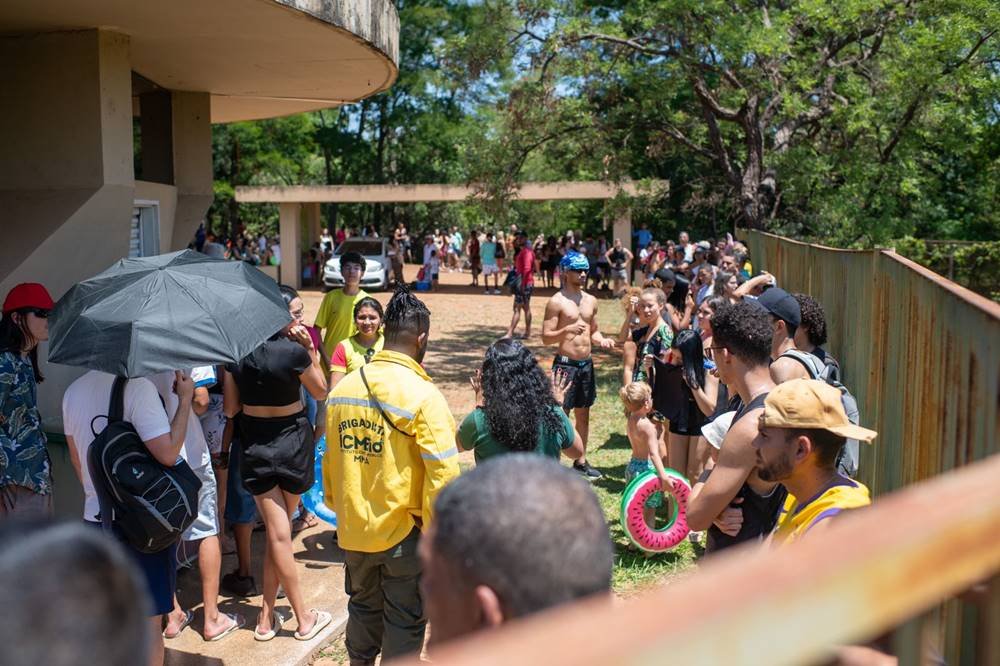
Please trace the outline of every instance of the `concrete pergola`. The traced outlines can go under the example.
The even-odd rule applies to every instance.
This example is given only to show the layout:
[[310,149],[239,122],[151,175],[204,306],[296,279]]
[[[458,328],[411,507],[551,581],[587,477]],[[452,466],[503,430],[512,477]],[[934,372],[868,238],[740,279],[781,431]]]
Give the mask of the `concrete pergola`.
[[[301,254],[307,249],[302,242],[319,238],[321,227],[320,203],[387,203],[458,202],[472,200],[481,195],[474,186],[439,184],[421,184],[417,185],[356,185],[265,187],[237,187],[235,197],[237,201],[243,203],[273,203],[279,205],[279,225],[280,245],[285,250],[282,254],[281,281],[297,288],[301,286]],[[645,183],[592,181],[527,182],[516,186],[513,198],[524,201],[569,200],[608,200],[623,194],[632,197],[665,194],[669,188],[669,181],[659,180]],[[618,213],[613,221],[613,235],[629,245],[632,233],[631,211],[627,209]]]

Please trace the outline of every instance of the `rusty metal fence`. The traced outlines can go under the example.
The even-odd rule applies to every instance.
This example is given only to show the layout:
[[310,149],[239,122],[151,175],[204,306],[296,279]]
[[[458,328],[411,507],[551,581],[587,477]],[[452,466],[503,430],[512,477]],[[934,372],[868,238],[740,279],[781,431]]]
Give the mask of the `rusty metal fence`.
[[842,364],[845,383],[858,399],[863,424],[880,432],[873,446],[863,448],[859,475],[876,496],[1000,452],[1000,306],[888,250],[842,250],[799,242],[761,232],[746,232],[754,268],[774,273],[783,289],[813,295],[826,310],[829,339],[827,347]]

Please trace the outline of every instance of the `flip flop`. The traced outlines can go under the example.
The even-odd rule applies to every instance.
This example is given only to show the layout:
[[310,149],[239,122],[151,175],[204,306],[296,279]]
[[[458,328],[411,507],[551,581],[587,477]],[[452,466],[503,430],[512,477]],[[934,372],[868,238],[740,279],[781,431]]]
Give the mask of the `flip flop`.
[[271,630],[265,633],[260,633],[257,628],[257,626],[254,627],[253,634],[256,641],[264,642],[272,640],[277,634],[280,629],[284,619],[276,610],[272,610],[272,626]]
[[311,630],[306,635],[300,634],[297,630],[294,634],[294,639],[302,641],[308,641],[314,638],[324,628],[332,622],[332,615],[328,612],[315,609],[310,609],[316,616],[316,620]]
[[164,638],[169,640],[177,638],[184,629],[189,625],[190,625],[194,618],[194,614],[191,610],[187,610],[186,612],[185,618],[180,625],[178,629],[175,633],[168,635],[165,627],[162,634]]
[[225,615],[233,621],[232,625],[224,631],[211,638],[205,637],[206,642],[214,642],[219,641],[234,632],[242,628],[245,624],[245,619],[240,614],[232,614],[226,613]]

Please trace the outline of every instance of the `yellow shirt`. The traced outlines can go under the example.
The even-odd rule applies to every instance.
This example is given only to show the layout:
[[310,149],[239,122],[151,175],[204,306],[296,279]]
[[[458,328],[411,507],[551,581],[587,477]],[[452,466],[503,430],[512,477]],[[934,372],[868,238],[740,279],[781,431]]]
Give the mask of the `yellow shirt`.
[[353,311],[357,302],[370,295],[361,289],[354,297],[344,294],[343,289],[337,289],[325,295],[322,301],[314,324],[323,331],[323,344],[326,352],[329,357],[339,342],[352,336],[357,333]]
[[442,488],[459,474],[454,420],[443,396],[417,362],[402,353],[382,350],[363,369],[372,394],[381,405],[383,416],[370,398],[359,371],[346,375],[330,393],[327,404],[327,451],[323,458],[323,480],[326,502],[338,515],[338,543],[343,549],[370,553],[384,551],[398,544],[416,527],[424,528],[431,522],[434,500]]
[[819,495],[801,505],[791,493],[787,496],[776,527],[773,538],[775,544],[789,544],[801,538],[818,522],[831,518],[844,511],[870,505],[871,501],[868,488],[857,481],[842,477],[837,484],[828,488]]
[[338,343],[331,357],[330,372],[349,373],[366,364],[366,352],[369,359],[376,353],[382,350],[384,343],[384,336],[380,332],[375,342],[369,350],[358,344],[353,336]]

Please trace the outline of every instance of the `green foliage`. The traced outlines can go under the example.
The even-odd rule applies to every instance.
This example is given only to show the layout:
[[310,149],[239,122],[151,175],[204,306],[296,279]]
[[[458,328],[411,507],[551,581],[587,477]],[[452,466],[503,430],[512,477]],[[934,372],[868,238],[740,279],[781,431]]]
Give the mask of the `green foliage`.
[[930,242],[910,236],[895,240],[891,244],[898,253],[976,292],[994,300],[1000,302],[1000,241],[964,243]]
[[499,4],[508,8],[496,25],[506,26],[502,38],[520,67],[496,119],[497,133],[479,147],[471,164],[474,176],[502,204],[504,188],[523,174],[547,173],[567,177],[586,172],[601,177],[664,177],[672,182],[670,199],[660,210],[677,226],[708,234],[738,223],[845,245],[869,245],[907,234],[952,238],[996,238],[1000,233],[997,180],[1000,158],[1000,5],[990,0],[856,0],[774,3],[743,0],[540,1]]

